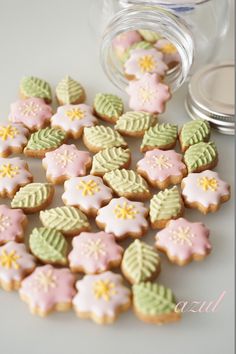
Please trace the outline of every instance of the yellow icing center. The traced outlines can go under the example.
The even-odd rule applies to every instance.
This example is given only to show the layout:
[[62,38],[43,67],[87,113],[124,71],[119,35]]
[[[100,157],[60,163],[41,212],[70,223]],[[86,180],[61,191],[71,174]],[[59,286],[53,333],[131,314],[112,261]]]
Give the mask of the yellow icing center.
[[110,300],[112,296],[116,294],[115,285],[115,284],[108,279],[106,280],[99,280],[94,283],[93,290],[95,298],[98,299],[102,298],[106,301],[108,301]]
[[138,59],[138,64],[140,68],[143,73],[148,72],[150,72],[154,70],[156,66],[156,65],[155,61],[152,55],[144,55]]
[[62,153],[57,153],[56,156],[57,163],[55,164],[60,165],[61,165],[62,168],[65,168],[69,162],[70,163],[73,162],[74,158],[75,158],[75,154],[73,153],[68,152],[70,151],[67,151],[67,150]]
[[56,278],[53,274],[52,270],[50,270],[46,272],[41,272],[37,274],[36,278],[37,286],[45,292],[47,292],[51,289],[49,288],[55,288],[56,286]]
[[198,185],[205,191],[206,191],[210,190],[214,192],[217,191],[218,185],[218,181],[214,178],[203,177],[198,179]]
[[134,205],[129,204],[126,202],[124,202],[122,206],[118,204],[115,208],[114,211],[116,218],[125,220],[128,219],[134,219],[136,214],[138,213],[135,209]]
[[192,246],[192,242],[191,240],[194,236],[194,234],[192,234],[190,228],[188,227],[180,227],[176,230],[174,230],[173,229],[171,238],[175,244],[179,244],[182,245],[186,244],[190,246]]
[[166,54],[173,54],[177,52],[177,50],[175,46],[171,43],[167,43],[167,44],[162,47],[164,48],[161,48],[161,51]]
[[0,215],[0,232],[2,232],[6,230],[11,224],[10,222],[10,218],[1,214]]
[[82,181],[78,184],[77,189],[82,190],[82,194],[83,196],[87,196],[89,195],[91,196],[95,194],[95,193],[100,191],[100,189],[97,183],[93,180],[89,180],[88,182],[84,181]]
[[1,255],[0,256],[0,265],[5,268],[9,269],[13,268],[17,270],[21,267],[20,266],[17,262],[17,260],[21,258],[16,252],[17,251],[13,250],[8,253],[7,252],[6,250],[3,250]]
[[96,260],[100,257],[98,256],[102,256],[106,254],[104,244],[103,244],[101,239],[96,239],[98,240],[88,240],[84,246],[84,249],[83,254],[87,256],[88,257],[94,257]]
[[14,127],[13,127],[10,125],[9,125],[5,127],[1,126],[0,129],[0,138],[4,141],[5,141],[9,138],[12,139],[18,134],[18,130]]
[[30,102],[28,103],[24,103],[20,109],[20,112],[24,115],[28,117],[33,116],[35,116],[41,109],[39,105],[34,102]]
[[156,93],[149,88],[147,87],[141,87],[139,90],[139,96],[142,101],[142,103],[148,103],[152,100],[154,99],[155,94]]
[[172,167],[172,165],[169,161],[169,157],[168,159],[165,155],[162,155],[158,156],[153,156],[151,160],[147,162],[151,165],[151,168],[155,168],[157,167],[162,170],[163,169],[167,169],[171,167]]
[[12,178],[16,175],[19,174],[19,167],[15,166],[14,166],[11,164],[4,164],[0,166],[0,177],[2,178],[7,177]]
[[66,112],[67,117],[72,121],[77,120],[83,119],[85,116],[85,112],[78,108],[76,109],[74,108]]

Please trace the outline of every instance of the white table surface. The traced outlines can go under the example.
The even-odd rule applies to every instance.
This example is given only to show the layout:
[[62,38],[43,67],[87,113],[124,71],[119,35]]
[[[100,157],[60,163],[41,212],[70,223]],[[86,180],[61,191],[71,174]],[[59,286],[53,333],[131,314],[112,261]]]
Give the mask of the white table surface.
[[[112,326],[99,326],[88,320],[82,320],[76,317],[73,311],[53,314],[44,319],[31,315],[26,304],[19,299],[17,292],[7,293],[0,289],[0,354],[26,353],[45,354],[77,353],[86,354],[149,354],[153,353],[164,354],[180,353],[184,354],[205,353],[210,354],[233,353],[233,312],[234,284],[233,271],[234,267],[233,199],[222,206],[219,212],[211,215],[203,216],[198,211],[186,210],[186,217],[193,221],[202,221],[211,229],[212,253],[205,261],[193,263],[183,268],[170,264],[163,255],[162,272],[158,280],[167,286],[171,287],[179,300],[209,301],[215,299],[225,290],[226,294],[216,313],[186,313],[179,323],[163,326],[154,326],[145,324],[138,320],[131,311],[121,315],[118,321]],[[91,103],[96,92],[106,92],[122,94],[109,83],[100,66],[98,56],[98,45],[88,23],[88,15],[89,1],[75,0],[66,1],[60,0],[39,1],[21,0],[0,0],[0,122],[6,121],[10,103],[17,99],[18,84],[23,75],[35,75],[46,79],[54,86],[65,74],[69,74],[85,86],[88,98],[87,102]],[[233,188],[234,181],[233,164],[234,150],[233,137],[213,132],[212,139],[216,142],[219,152],[219,163],[216,169],[223,179],[227,180]],[[174,122],[180,125],[188,120],[183,105],[187,87],[183,87],[173,97],[160,121]],[[233,55],[232,41],[233,33],[232,28],[229,35],[219,47],[218,59],[231,59]],[[45,174],[39,161],[28,159],[36,181],[45,181]],[[33,226],[40,225],[37,216],[30,216],[30,225],[27,230],[28,235]],[[61,205],[60,198],[62,187],[60,187],[52,206]],[[134,151],[141,142],[128,139]],[[150,233],[145,239],[152,244],[154,232]],[[137,152],[134,156],[134,164],[141,155]],[[123,94],[126,104],[128,99]],[[82,142],[77,145],[82,147]]]

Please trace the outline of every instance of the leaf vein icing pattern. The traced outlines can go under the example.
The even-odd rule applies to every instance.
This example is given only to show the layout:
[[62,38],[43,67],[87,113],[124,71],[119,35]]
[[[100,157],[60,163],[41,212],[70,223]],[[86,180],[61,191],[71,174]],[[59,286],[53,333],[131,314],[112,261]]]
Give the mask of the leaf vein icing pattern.
[[131,112],[127,112],[121,116],[120,117],[117,122],[114,128],[118,130],[118,131],[131,132],[139,132],[143,131],[147,129],[157,121],[157,117],[155,115],[145,112],[137,112],[129,111]]
[[38,150],[47,149],[60,146],[60,145],[65,139],[66,135],[62,130],[48,127],[44,129],[41,129],[38,131],[32,134],[27,144],[26,148],[29,149],[34,150]]
[[216,146],[214,142],[200,142],[200,143],[190,146],[187,150],[184,155],[184,159],[190,173],[197,169],[202,168],[206,165],[210,165],[212,163],[216,160],[218,155],[217,152]]
[[154,222],[158,220],[165,220],[176,216],[181,212],[182,206],[182,200],[179,192],[177,187],[175,186],[173,187],[159,192],[158,194],[154,195],[150,202],[150,216],[151,222]]
[[151,127],[145,132],[141,146],[141,148],[145,147],[146,146],[156,147],[160,147],[171,144],[175,142],[177,138],[178,130],[177,125],[175,125],[167,123],[162,123],[164,124],[158,124],[153,127]]
[[200,142],[205,141],[210,137],[210,126],[209,122],[206,121],[201,119],[196,119],[198,120],[191,121],[184,124],[182,129],[180,133],[180,137],[182,146],[185,148],[191,145],[196,144]]
[[54,188],[52,184],[46,183],[32,183],[20,188],[20,189],[15,195],[11,203],[11,207],[16,208],[32,208],[37,207],[41,205],[45,202],[47,201],[47,200],[54,191]]
[[94,107],[97,113],[103,116],[118,118],[122,113],[123,111],[123,103],[121,99],[115,95],[109,94],[98,93],[95,97],[94,103]]
[[121,135],[110,127],[100,126],[95,126],[93,127],[86,127],[84,130],[84,136],[87,142],[92,145],[103,149],[113,147],[127,146],[127,144]]
[[130,159],[130,150],[128,149],[123,149],[120,147],[111,147],[113,148],[108,148],[101,151],[96,154],[93,158],[93,162],[92,166],[91,173],[105,173],[110,171],[124,166]]

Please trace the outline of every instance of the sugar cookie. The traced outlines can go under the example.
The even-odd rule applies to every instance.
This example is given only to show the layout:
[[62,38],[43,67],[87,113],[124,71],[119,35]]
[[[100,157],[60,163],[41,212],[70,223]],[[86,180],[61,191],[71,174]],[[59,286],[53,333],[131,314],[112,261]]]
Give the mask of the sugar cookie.
[[52,94],[50,85],[44,80],[33,76],[28,76],[30,77],[25,77],[21,80],[20,85],[20,94],[21,98],[25,99],[33,97],[40,98],[44,100],[48,103],[51,103],[52,99]]
[[130,46],[134,45],[134,44],[139,42],[143,39],[142,38],[138,32],[134,30],[135,31],[130,31],[124,32],[115,37],[112,41],[112,47],[118,57],[121,58],[124,54],[126,50],[130,48]]
[[10,241],[15,241],[19,242],[23,241],[24,235],[24,230],[27,224],[27,219],[25,215],[22,210],[18,209],[14,210],[5,205],[0,205],[0,245],[6,243]]
[[194,172],[200,172],[206,170],[212,169],[217,165],[218,161],[218,154],[216,146],[214,142],[200,142],[189,147],[185,153],[184,156],[184,161],[187,167],[189,173]]
[[121,116],[119,118],[117,122],[116,121],[115,129],[123,135],[138,137],[140,137],[144,135],[145,131],[155,124],[157,121],[157,116],[153,114],[145,112],[131,111],[125,113]]
[[122,101],[121,98],[115,95],[109,94],[99,93],[95,95],[94,104],[94,109],[97,116],[106,121],[111,123],[115,123],[122,114],[124,109],[124,106]]
[[162,37],[157,33],[154,31],[146,29],[139,29],[138,32],[143,38],[144,39],[149,42],[154,43]]
[[4,124],[0,125],[0,157],[7,157],[12,154],[16,153],[17,154],[22,152],[27,143],[27,139],[29,135],[29,132],[27,128],[25,128],[22,124],[18,124],[14,123],[12,124]]
[[184,124],[179,134],[179,138],[181,147],[181,150],[184,152],[192,145],[202,142],[206,142],[209,140],[210,136],[210,131],[211,131],[209,122],[205,120],[199,119],[195,119],[197,120],[190,121]]
[[169,150],[174,148],[175,147],[178,136],[178,130],[177,125],[167,123],[163,123],[161,124],[157,124],[154,126],[149,128],[145,133],[142,142],[141,147],[141,151],[144,152],[158,148],[158,149],[165,150]]
[[56,95],[58,103],[61,105],[77,104],[82,103],[85,101],[85,91],[81,84],[76,81],[73,79],[68,75],[60,81],[56,87]]
[[158,49],[158,51],[162,52],[164,61],[168,66],[170,69],[176,66],[180,63],[181,59],[181,58],[176,47],[169,41],[166,39],[163,38],[158,40],[157,41],[154,46],[154,47]]

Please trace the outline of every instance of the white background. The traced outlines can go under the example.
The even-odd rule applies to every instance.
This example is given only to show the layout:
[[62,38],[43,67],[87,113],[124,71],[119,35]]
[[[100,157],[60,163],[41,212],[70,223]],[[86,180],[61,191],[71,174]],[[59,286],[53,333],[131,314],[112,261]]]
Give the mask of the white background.
[[[149,354],[153,353],[164,354],[180,353],[184,354],[205,353],[210,354],[233,353],[233,280],[234,257],[233,212],[233,199],[225,204],[218,213],[205,216],[196,211],[187,210],[186,217],[193,221],[203,221],[211,230],[211,239],[213,246],[212,254],[203,262],[195,262],[183,268],[170,264],[163,255],[162,272],[158,280],[173,289],[179,300],[211,301],[217,298],[223,290],[227,292],[216,313],[205,314],[186,313],[179,323],[160,327],[145,324],[136,319],[131,311],[120,316],[119,320],[112,326],[98,326],[88,320],[80,320],[71,312],[51,315],[44,319],[33,316],[29,313],[26,303],[21,302],[16,292],[6,293],[0,289],[0,354],[26,353],[45,354],[77,353],[86,354],[100,353],[105,354]],[[99,64],[98,53],[98,44],[88,22],[88,18],[90,1],[74,0],[50,0],[46,1],[14,0],[0,0],[0,122],[7,121],[10,103],[17,98],[19,81],[23,75],[35,75],[46,79],[54,87],[59,80],[67,74],[78,80],[85,86],[88,98],[87,102],[92,103],[95,93],[100,92],[119,93],[106,79]],[[227,180],[233,188],[233,164],[234,150],[233,137],[213,132],[212,139],[216,142],[219,152],[219,163],[216,169],[223,179]],[[176,93],[160,121],[174,122],[180,125],[189,119],[184,110],[185,86]],[[232,59],[233,55],[233,26],[224,43],[219,43],[219,52],[216,59]],[[45,181],[45,174],[39,161],[28,159],[36,181]],[[27,231],[27,236],[32,227],[40,224],[36,216],[30,216],[31,223]],[[63,188],[59,188],[57,195],[52,206],[61,205],[60,196]],[[128,139],[134,150],[139,148],[140,140]],[[133,164],[142,156],[136,152],[133,156]],[[145,239],[152,244],[154,231]],[[84,148],[81,142],[77,142],[79,147]],[[123,95],[126,104],[128,99]]]

